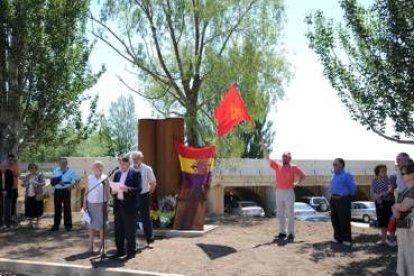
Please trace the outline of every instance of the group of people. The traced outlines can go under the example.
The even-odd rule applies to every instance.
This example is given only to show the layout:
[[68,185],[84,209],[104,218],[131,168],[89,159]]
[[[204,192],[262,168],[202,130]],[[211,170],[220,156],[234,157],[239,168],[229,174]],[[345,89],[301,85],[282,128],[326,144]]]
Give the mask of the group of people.
[[[104,250],[104,229],[107,220],[109,198],[112,198],[114,218],[115,241],[117,252],[113,257],[122,257],[126,255],[126,259],[134,258],[136,251],[136,232],[139,219],[142,224],[148,248],[152,248],[154,243],[153,227],[150,217],[150,195],[156,189],[156,179],[152,168],[143,162],[144,155],[139,150],[130,154],[118,157],[118,166],[108,174],[104,174],[104,164],[100,161],[94,162],[92,166],[92,174],[88,176],[87,183],[83,199],[83,209],[88,215],[90,219],[88,223],[89,233],[89,241],[88,252],[94,252],[94,237],[99,236],[100,240],[99,251]],[[60,158],[58,166],[53,170],[50,182],[54,189],[54,216],[53,225],[48,231],[58,231],[62,220],[62,212],[65,231],[71,231],[73,227],[71,206],[72,202],[72,189],[80,182],[80,178],[74,170],[70,168],[66,158]],[[0,174],[0,191],[3,191],[3,201],[0,205],[1,224],[10,227],[16,220],[16,205],[18,194],[18,187],[20,172],[18,163],[14,155],[9,155],[6,163]],[[28,167],[28,171],[21,184],[25,189],[25,215],[29,220],[30,225],[38,224],[43,212],[45,177],[39,170],[36,164],[30,163]],[[110,188],[110,182],[119,184],[123,191],[115,191]],[[122,197],[117,195],[122,192]]]
[[[156,178],[151,167],[143,163],[143,153],[138,151],[126,156],[119,157],[119,166],[108,175],[104,174],[104,164],[97,160],[92,166],[93,173],[89,175],[83,201],[83,210],[89,214],[89,252],[93,252],[94,237],[99,236],[101,241],[100,250],[103,250],[104,229],[108,211],[108,200],[112,194],[115,231],[116,258],[125,256],[129,259],[134,257],[136,252],[136,239],[137,221],[141,220],[148,247],[152,247],[154,240],[150,211],[150,195],[156,188]],[[375,177],[370,187],[376,207],[378,227],[381,231],[381,238],[377,243],[395,246],[395,235],[398,242],[398,261],[397,274],[402,275],[414,275],[414,162],[407,153],[399,153],[396,158],[396,174],[388,177],[386,165],[377,165],[374,169]],[[305,174],[300,167],[291,163],[292,157],[290,152],[283,153],[281,163],[269,158],[265,145],[260,143],[265,158],[276,175],[276,204],[279,229],[276,239],[291,241],[295,239],[294,209],[295,195],[294,188],[305,180]],[[357,191],[357,187],[353,177],[345,168],[345,160],[337,157],[333,162],[333,172],[329,187],[329,194],[333,232],[333,242],[348,247],[352,247],[351,216],[351,203]],[[71,190],[80,180],[79,176],[69,167],[67,158],[60,158],[58,167],[53,170],[51,183],[54,188],[54,223],[50,231],[59,231],[63,211],[65,231],[72,231]],[[8,227],[16,218],[16,204],[20,171],[15,155],[9,155],[5,166],[1,168],[0,181],[3,201],[0,205],[1,223]],[[25,216],[37,224],[43,213],[43,188],[45,184],[45,178],[39,171],[36,164],[32,163],[28,165],[28,173],[24,178],[21,185],[25,188]],[[110,182],[120,184],[118,190],[111,189]]]
[[[104,174],[104,164],[100,161],[94,162],[92,166],[93,173],[88,176],[87,186],[84,194],[83,209],[88,215],[90,219],[88,223],[89,233],[89,241],[88,252],[94,252],[94,238],[99,235],[100,239],[99,251],[104,250],[104,229],[107,219],[109,198],[112,196],[114,220],[115,243],[117,251],[113,258],[119,258],[125,256],[126,260],[136,256],[136,237],[137,223],[139,219],[142,223],[148,247],[153,247],[154,240],[152,222],[150,218],[150,194],[154,192],[156,185],[156,178],[151,167],[143,163],[143,152],[137,151],[129,155],[118,157],[118,168],[111,171],[110,175]],[[67,231],[72,230],[71,203],[71,188],[79,182],[79,178],[73,170],[69,168],[66,158],[61,158],[58,167],[54,169],[51,182],[55,189],[54,205],[55,209],[54,224],[49,231],[58,231],[61,221],[62,205],[64,216],[64,226]],[[110,182],[120,184],[122,190],[114,191],[111,187]]]
[[[378,226],[381,230],[381,238],[377,244],[385,243],[391,246],[395,246],[395,232],[398,241],[397,275],[414,275],[414,163],[408,154],[403,152],[397,155],[396,162],[396,174],[392,176],[387,176],[387,166],[380,164],[374,168],[375,177],[372,183],[371,190],[376,207]],[[282,163],[270,159],[265,145],[261,142],[261,148],[267,161],[276,174],[276,203],[279,232],[275,238],[289,241],[293,241],[295,237],[294,222],[294,207],[295,197],[294,188],[304,180],[305,175],[302,169],[291,163],[291,152],[285,152],[282,156]],[[351,203],[357,192],[357,187],[353,177],[345,168],[346,164],[344,158],[336,158],[333,162],[332,177],[329,186],[328,196],[330,200],[331,212],[331,219],[333,230],[333,242],[349,248],[352,246],[351,215]],[[286,228],[286,219],[288,223]]]

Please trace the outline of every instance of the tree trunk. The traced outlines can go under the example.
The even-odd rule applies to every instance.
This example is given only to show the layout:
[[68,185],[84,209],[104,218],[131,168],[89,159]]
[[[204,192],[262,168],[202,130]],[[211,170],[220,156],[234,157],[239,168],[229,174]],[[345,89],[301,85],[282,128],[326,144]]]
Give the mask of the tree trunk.
[[197,147],[201,146],[198,128],[197,113],[196,102],[192,103],[189,103],[186,108],[186,112],[184,117],[185,123],[185,129],[187,141],[189,146],[196,147]]
[[19,142],[15,135],[14,134],[10,132],[10,129],[8,125],[0,122],[0,162],[6,159],[8,154],[13,154],[18,157],[18,148]]

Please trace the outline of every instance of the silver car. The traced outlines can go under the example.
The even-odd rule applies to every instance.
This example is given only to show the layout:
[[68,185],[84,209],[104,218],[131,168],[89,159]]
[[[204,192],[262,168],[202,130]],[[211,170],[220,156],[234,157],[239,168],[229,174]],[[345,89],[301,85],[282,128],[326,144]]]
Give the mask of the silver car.
[[361,220],[367,223],[377,220],[376,209],[375,204],[374,202],[366,201],[359,201],[355,202],[351,202],[351,219],[357,220]]
[[263,208],[257,205],[257,203],[252,201],[236,201],[232,207],[232,212],[244,217],[265,217],[265,212]]
[[328,214],[324,213],[319,213],[312,208],[309,204],[301,202],[295,202],[294,205],[294,215],[296,220],[303,221],[322,222],[326,222],[330,221],[330,217]]

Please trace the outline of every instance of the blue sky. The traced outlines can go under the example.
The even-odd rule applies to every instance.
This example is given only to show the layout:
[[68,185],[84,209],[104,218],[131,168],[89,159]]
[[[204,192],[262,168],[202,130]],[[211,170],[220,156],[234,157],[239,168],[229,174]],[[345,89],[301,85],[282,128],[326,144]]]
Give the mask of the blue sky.
[[[357,123],[353,121],[327,80],[322,76],[322,67],[319,63],[315,54],[309,49],[305,35],[307,27],[303,20],[309,12],[319,9],[323,10],[327,16],[341,21],[342,12],[336,0],[285,0],[287,21],[285,27],[283,42],[288,58],[294,69],[294,77],[286,90],[285,98],[277,103],[277,111],[269,114],[269,119],[274,121],[276,133],[273,148],[272,157],[276,158],[280,156],[282,152],[288,150],[292,152],[294,159],[331,159],[337,157],[342,157],[346,159],[392,160],[398,152],[405,151],[414,154],[414,146],[400,145],[386,140],[368,131]],[[114,100],[122,93],[130,93],[117,78],[118,74],[131,85],[137,85],[135,77],[123,70],[129,66],[105,45],[98,43],[91,60],[92,65],[106,64],[107,70],[96,86],[91,89],[90,93],[98,93],[100,97],[99,108],[107,111],[110,102]],[[150,104],[140,97],[134,94],[138,118],[147,118],[153,116]]]

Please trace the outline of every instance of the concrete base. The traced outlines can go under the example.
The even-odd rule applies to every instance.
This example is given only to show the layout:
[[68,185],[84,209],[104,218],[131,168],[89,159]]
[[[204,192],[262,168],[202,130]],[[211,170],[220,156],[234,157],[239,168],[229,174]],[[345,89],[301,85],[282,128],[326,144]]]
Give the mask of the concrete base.
[[99,267],[95,268],[86,266],[60,263],[51,263],[36,261],[32,261],[8,259],[4,259],[0,258],[0,271],[6,271],[18,274],[24,274],[32,276],[39,275],[45,276],[52,275],[60,275],[83,276],[97,276],[101,275],[110,276],[130,276],[134,275],[149,276],[181,276],[177,274],[169,274],[127,269],[115,268],[104,268]]
[[[190,231],[167,229],[164,230],[160,229],[154,230],[154,233],[155,237],[169,238],[174,237],[183,237],[187,238],[200,237],[209,232],[217,228],[219,226],[215,225],[204,225],[204,230],[202,231]],[[138,235],[142,236],[144,234],[142,230],[138,230]]]

